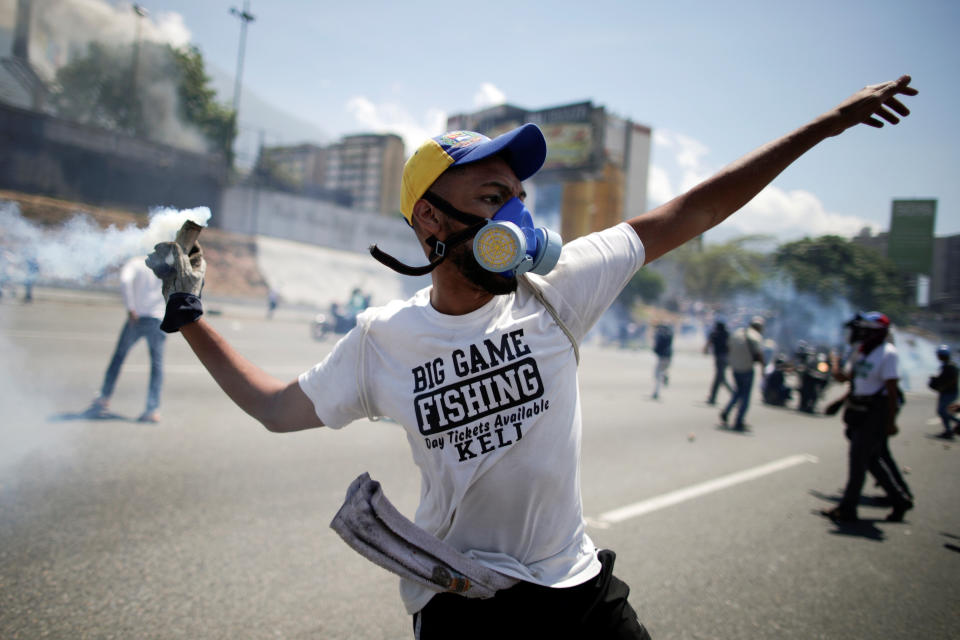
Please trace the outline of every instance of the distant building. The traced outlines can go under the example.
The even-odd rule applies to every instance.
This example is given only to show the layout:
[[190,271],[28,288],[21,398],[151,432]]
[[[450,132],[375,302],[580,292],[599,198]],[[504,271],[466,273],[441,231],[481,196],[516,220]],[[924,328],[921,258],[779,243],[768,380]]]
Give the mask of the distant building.
[[[17,0],[13,37],[9,57],[4,57],[0,57],[0,102],[14,107],[36,111],[44,110],[49,97],[49,89],[30,63],[29,56],[32,6],[30,0]],[[6,52],[0,52],[1,56]]]
[[352,194],[353,208],[369,212],[388,214],[399,211],[401,179],[404,162],[404,146],[401,138],[393,134],[362,134],[346,136],[338,143],[327,148],[324,186],[329,190],[344,191]]
[[360,211],[388,214],[398,211],[400,198],[400,180],[404,159],[404,146],[400,137],[393,134],[359,134],[345,137],[338,143],[325,147],[309,144],[286,147],[271,147],[262,149],[257,165],[258,173],[267,185],[331,200]]
[[[928,252],[932,259],[929,275],[929,307],[935,311],[960,313],[960,234],[932,238],[932,251]],[[891,232],[881,232],[873,236],[868,227],[851,240],[856,244],[876,251],[885,257],[891,257],[889,248]],[[911,277],[916,274],[907,272]]]
[[324,148],[313,144],[303,144],[294,146],[281,146],[262,149],[258,165],[271,173],[273,177],[291,187],[299,189],[307,185],[319,185],[324,183],[326,152]]
[[930,286],[930,304],[932,308],[939,310],[960,313],[960,233],[951,236],[939,237],[935,239],[933,256],[933,271]]
[[650,128],[610,114],[605,108],[588,101],[531,111],[508,103],[472,113],[455,115],[448,119],[447,129],[476,131],[492,137],[528,122],[538,123],[547,141],[548,151],[544,167],[527,183],[538,222],[559,231],[566,241],[604,228],[647,211],[647,185],[651,138]]

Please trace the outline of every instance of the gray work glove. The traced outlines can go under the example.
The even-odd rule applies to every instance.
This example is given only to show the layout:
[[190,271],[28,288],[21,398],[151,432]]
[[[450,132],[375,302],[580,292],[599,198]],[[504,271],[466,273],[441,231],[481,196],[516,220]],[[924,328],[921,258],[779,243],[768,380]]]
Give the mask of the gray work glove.
[[177,242],[165,242],[155,245],[154,252],[147,257],[146,264],[162,282],[162,292],[165,300],[169,302],[171,293],[186,293],[199,297],[202,289],[206,266],[202,249],[199,242],[194,242],[188,256]]
[[167,303],[164,317],[160,327],[166,334],[175,332],[185,325],[196,321],[203,313],[200,295],[203,285],[206,266],[201,246],[195,241],[187,254],[181,246],[182,233],[178,233],[177,242],[166,242],[155,245],[154,250],[146,259],[146,264],[162,282],[162,293]]

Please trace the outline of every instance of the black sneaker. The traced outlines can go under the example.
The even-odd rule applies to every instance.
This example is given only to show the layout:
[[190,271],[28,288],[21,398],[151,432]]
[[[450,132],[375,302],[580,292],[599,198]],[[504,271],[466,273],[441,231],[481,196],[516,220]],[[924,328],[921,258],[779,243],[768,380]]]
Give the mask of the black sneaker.
[[908,502],[905,504],[895,508],[886,516],[885,520],[889,522],[903,522],[904,516],[906,512],[914,507],[913,502]]
[[830,510],[822,510],[820,513],[828,518],[836,524],[859,522],[859,518],[855,512],[851,512],[840,507],[836,507]]

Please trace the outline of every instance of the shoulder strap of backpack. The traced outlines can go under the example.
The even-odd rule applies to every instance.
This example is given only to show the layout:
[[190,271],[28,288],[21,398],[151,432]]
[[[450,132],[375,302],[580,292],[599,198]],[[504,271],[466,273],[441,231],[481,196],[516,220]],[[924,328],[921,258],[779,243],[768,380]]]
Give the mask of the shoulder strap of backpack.
[[519,278],[531,291],[536,299],[543,305],[561,330],[565,334],[572,346],[576,362],[579,365],[580,358],[578,345],[572,333],[560,317],[553,305],[546,299],[542,291],[539,287],[530,280],[527,276],[524,275]]

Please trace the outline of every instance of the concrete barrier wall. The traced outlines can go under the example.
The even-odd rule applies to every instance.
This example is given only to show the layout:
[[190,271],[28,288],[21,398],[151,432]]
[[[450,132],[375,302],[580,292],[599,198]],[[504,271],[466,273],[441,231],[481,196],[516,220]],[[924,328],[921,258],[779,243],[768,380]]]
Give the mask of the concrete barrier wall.
[[157,206],[187,207],[208,206],[215,212],[219,209],[221,192],[226,181],[226,165],[218,155],[193,153],[124,135],[55,118],[46,114],[0,105],[0,188],[80,201],[96,205],[136,207],[146,209]]
[[366,254],[370,245],[376,243],[385,251],[406,262],[418,265],[425,264],[426,259],[412,231],[402,218],[371,213],[364,213],[325,202],[291,194],[244,186],[232,186],[224,191],[221,210],[210,224],[231,232],[279,238],[343,251]]

